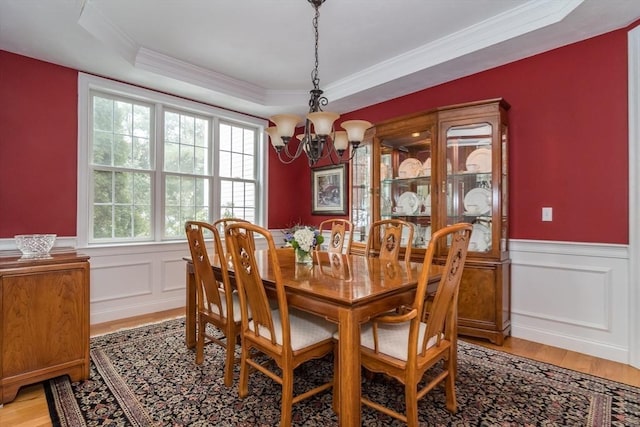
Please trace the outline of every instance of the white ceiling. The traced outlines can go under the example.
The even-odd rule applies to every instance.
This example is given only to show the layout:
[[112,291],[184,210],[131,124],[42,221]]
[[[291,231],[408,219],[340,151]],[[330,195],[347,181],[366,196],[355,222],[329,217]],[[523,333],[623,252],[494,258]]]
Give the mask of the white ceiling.
[[[263,117],[280,112],[306,113],[313,65],[313,7],[305,0],[0,0],[0,49],[100,75]],[[319,67],[320,85],[331,103],[327,109],[343,113],[380,102],[626,26],[640,18],[640,0],[328,0],[320,7],[319,30]]]

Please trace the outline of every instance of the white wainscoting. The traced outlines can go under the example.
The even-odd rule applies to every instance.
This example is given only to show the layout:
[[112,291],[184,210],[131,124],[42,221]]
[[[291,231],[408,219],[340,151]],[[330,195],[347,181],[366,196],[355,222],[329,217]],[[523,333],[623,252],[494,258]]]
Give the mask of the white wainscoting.
[[[590,244],[538,241],[510,240],[512,264],[512,336],[629,364],[630,322],[629,256],[627,245]],[[189,254],[186,242],[149,245],[91,248],[83,248],[78,251],[91,256],[91,323],[93,324],[185,306],[185,264],[183,258]],[[59,238],[55,246],[75,247],[75,238]],[[0,249],[16,249],[12,239],[0,239]],[[279,245],[280,230],[273,230]]]
[[512,336],[571,350],[624,363],[629,363],[630,315],[629,302],[629,255],[627,245],[588,244],[561,242],[510,240],[510,251],[512,262]]

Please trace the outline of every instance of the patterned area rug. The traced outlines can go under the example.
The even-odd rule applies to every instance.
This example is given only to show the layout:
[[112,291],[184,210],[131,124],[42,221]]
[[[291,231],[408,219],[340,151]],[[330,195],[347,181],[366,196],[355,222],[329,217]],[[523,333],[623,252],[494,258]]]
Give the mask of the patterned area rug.
[[[90,380],[71,384],[66,376],[45,382],[45,390],[54,426],[74,427],[85,426],[269,426],[279,425],[280,386],[257,372],[250,376],[250,395],[244,399],[238,398],[237,385],[227,389],[223,383],[223,353],[217,345],[205,348],[205,362],[199,366],[194,363],[195,353],[184,345],[184,318],[92,338]],[[421,426],[640,426],[640,389],[466,343],[459,342],[459,372],[457,384],[458,412],[452,415],[445,409],[443,388],[436,388],[419,403]],[[331,408],[332,392],[328,391],[293,406],[294,426],[337,426],[338,420]],[[403,388],[380,375],[371,380],[363,379],[363,392],[372,398],[403,410]],[[310,362],[297,370],[296,394],[332,377],[332,359],[325,359]],[[403,425],[386,416],[363,406],[361,423],[366,426]],[[236,367],[236,382],[240,371]]]

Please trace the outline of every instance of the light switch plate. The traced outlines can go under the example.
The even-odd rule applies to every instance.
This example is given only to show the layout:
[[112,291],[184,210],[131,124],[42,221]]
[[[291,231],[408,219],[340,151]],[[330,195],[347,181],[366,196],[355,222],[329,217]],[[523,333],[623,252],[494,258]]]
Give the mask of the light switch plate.
[[552,221],[552,207],[543,207],[542,210],[542,221]]

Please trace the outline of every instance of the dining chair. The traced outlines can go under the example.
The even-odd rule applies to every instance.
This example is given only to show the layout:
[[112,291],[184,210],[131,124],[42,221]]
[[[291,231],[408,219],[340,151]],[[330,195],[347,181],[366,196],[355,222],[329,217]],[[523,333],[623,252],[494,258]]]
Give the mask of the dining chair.
[[[202,364],[204,357],[204,346],[213,343],[219,345],[226,350],[226,355],[224,375],[224,384],[229,387],[233,381],[233,371],[235,359],[235,348],[241,325],[241,313],[239,299],[231,284],[227,264],[227,260],[217,222],[213,224],[196,221],[186,221],[185,229],[193,263],[195,280],[197,285],[197,320],[198,326],[196,336],[196,364]],[[206,247],[205,233],[213,235],[214,249],[219,259],[221,275],[217,277],[213,271],[209,254]],[[223,333],[223,337],[218,337],[207,331],[207,325],[212,325]]]
[[[409,427],[418,427],[418,401],[444,380],[446,401],[446,408],[451,412],[456,412],[457,406],[455,391],[455,383],[457,364],[457,304],[459,287],[466,258],[472,228],[471,224],[461,223],[442,228],[434,233],[426,251],[423,266],[418,279],[416,294],[413,304],[400,311],[384,313],[361,326],[361,343],[360,352],[362,366],[370,371],[384,374],[399,381],[405,388],[405,414],[399,413],[365,397],[360,398],[362,403],[392,417],[407,423]],[[422,316],[430,271],[433,266],[435,250],[438,244],[448,246],[448,253],[429,313],[427,321],[424,323]],[[426,372],[440,361],[444,361],[443,369],[427,382],[423,387],[418,388]],[[339,383],[335,380],[335,387],[339,387]]]
[[326,251],[332,253],[350,253],[353,239],[353,226],[351,221],[344,219],[335,218],[322,221],[318,228],[319,232],[322,234],[324,230],[328,230],[330,233],[330,237],[327,241],[328,243]]
[[404,260],[409,261],[411,256],[413,241],[414,229],[414,225],[406,221],[398,219],[385,219],[373,222],[369,231],[365,252],[366,256],[377,256],[382,259],[395,260],[399,260],[402,243],[402,237],[406,229],[407,239],[404,248]]
[[[239,292],[242,315],[241,337],[242,345],[240,368],[239,395],[242,399],[249,394],[248,379],[250,371],[259,371],[280,384],[282,388],[281,413],[281,426],[290,426],[292,421],[292,406],[300,401],[332,387],[331,380],[294,397],[293,390],[295,368],[305,362],[331,353],[334,347],[333,334],[338,330],[336,325],[322,318],[299,310],[289,309],[280,267],[282,260],[279,256],[271,234],[268,230],[253,224],[236,223],[226,226],[226,238],[229,242],[233,261],[236,284]],[[272,269],[277,302],[276,308],[272,309],[260,274],[252,240],[254,235],[264,236],[270,255],[268,265],[263,267]],[[268,367],[270,359],[280,368],[280,373]],[[287,261],[293,263],[293,256]],[[247,315],[250,309],[251,320]],[[261,355],[267,356],[266,361]]]

